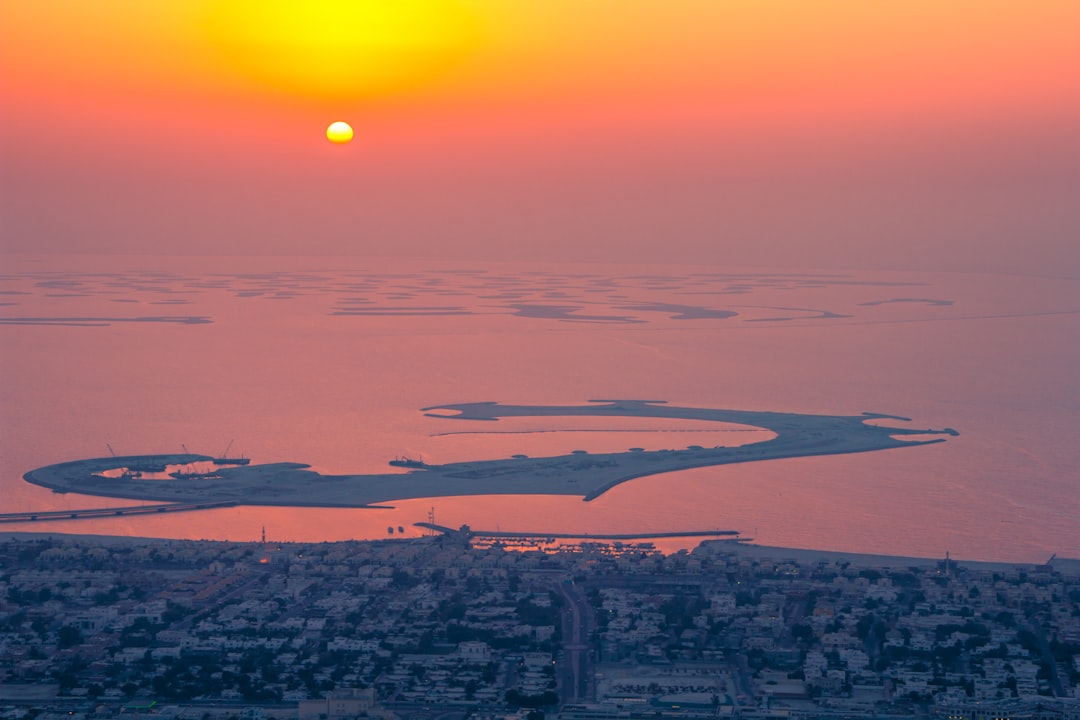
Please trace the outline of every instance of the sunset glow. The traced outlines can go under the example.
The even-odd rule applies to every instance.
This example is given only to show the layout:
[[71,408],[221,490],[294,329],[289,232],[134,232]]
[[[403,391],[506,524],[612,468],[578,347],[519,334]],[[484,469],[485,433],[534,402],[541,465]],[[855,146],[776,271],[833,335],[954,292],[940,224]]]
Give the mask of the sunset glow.
[[462,58],[477,41],[476,18],[455,0],[312,0],[304,3],[287,0],[225,0],[208,3],[203,28],[208,41],[220,52],[225,66],[269,87],[308,97],[364,98],[402,91],[444,73]]
[[339,720],[386,718],[1056,717],[1080,718],[1080,158],[1080,0],[0,0],[0,703],[3,720],[101,720],[143,711],[150,720]]

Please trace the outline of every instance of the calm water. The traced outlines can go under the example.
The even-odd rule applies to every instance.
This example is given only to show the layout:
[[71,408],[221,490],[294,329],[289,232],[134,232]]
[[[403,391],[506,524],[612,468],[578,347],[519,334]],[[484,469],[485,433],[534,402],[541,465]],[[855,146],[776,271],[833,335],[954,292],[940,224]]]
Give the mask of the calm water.
[[325,472],[383,472],[387,461],[402,454],[435,463],[474,458],[756,442],[770,434],[741,427],[637,419],[525,418],[482,424],[424,417],[420,407],[492,399],[513,404],[574,404],[597,398],[663,399],[678,405],[837,414],[871,411],[912,417],[912,427],[954,427],[962,434],[941,444],[856,455],[781,460],[688,471],[627,482],[590,503],[567,497],[468,497],[399,502],[393,510],[331,510],[251,507],[169,516],[4,526],[0,529],[243,540],[259,538],[307,541],[387,537],[387,530],[435,516],[441,524],[528,531],[607,532],[735,529],[766,544],[863,552],[1027,561],[1080,554],[1080,281],[1008,276],[719,267],[551,266],[323,258],[50,258],[4,257],[0,269],[1,494],[3,511],[59,509],[134,503],[51,493],[20,480],[27,469],[65,460],[119,454],[190,451],[216,454],[235,438],[231,452],[263,461],[304,461]]

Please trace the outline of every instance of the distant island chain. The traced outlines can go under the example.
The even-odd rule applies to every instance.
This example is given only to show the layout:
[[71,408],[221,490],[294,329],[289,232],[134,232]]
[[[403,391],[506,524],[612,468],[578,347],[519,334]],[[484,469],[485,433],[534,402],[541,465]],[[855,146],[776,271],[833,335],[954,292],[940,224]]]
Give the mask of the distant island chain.
[[[192,453],[94,458],[50,465],[24,473],[25,481],[61,492],[166,503],[142,511],[190,510],[231,505],[258,505],[365,508],[397,500],[445,496],[533,494],[576,495],[589,502],[618,484],[641,477],[694,468],[784,458],[865,452],[943,442],[937,435],[957,436],[955,429],[916,429],[869,424],[868,420],[911,421],[903,417],[873,413],[851,416],[679,407],[652,400],[595,400],[586,405],[552,406],[505,405],[494,402],[464,403],[422,408],[428,416],[448,419],[492,422],[508,417],[572,416],[593,417],[636,417],[733,423],[772,430],[776,436],[768,440],[735,447],[689,447],[685,449],[648,451],[638,448],[606,454],[577,451],[567,455],[531,458],[520,454],[511,458],[437,464],[397,458],[389,464],[408,470],[404,473],[325,475],[311,470],[309,465],[292,462],[252,464],[246,459],[231,460]],[[48,519],[47,516],[78,517],[81,511],[20,513],[24,520]],[[190,469],[200,463],[208,469],[201,472]]]

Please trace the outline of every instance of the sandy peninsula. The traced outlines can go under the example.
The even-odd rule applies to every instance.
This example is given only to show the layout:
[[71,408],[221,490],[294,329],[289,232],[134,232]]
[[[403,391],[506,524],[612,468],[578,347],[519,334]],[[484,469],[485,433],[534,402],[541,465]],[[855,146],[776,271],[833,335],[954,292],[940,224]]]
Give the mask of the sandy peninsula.
[[223,503],[227,504],[332,507],[370,507],[397,500],[446,496],[520,494],[578,495],[588,502],[617,485],[636,478],[694,468],[795,457],[866,452],[944,442],[943,436],[957,436],[957,431],[887,427],[866,422],[870,420],[910,421],[906,418],[872,413],[848,416],[676,407],[657,400],[597,400],[581,406],[525,406],[491,403],[470,403],[423,408],[425,414],[454,421],[493,422],[504,416],[623,416],[685,419],[738,424],[769,429],[776,434],[771,440],[735,447],[691,447],[680,450],[632,451],[594,454],[580,451],[567,455],[534,458],[524,457],[430,465],[416,461],[395,461],[408,473],[322,475],[302,463],[278,463],[220,467],[209,473],[195,475],[132,472],[132,467],[147,466],[165,469],[212,459],[205,455],[185,454],[98,458],[55,464],[25,473],[24,480],[60,492],[173,503]]

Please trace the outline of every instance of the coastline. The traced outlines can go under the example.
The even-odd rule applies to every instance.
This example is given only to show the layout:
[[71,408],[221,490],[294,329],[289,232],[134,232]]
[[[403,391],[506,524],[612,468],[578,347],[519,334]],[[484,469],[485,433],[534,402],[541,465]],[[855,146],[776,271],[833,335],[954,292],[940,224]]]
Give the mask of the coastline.
[[[800,564],[823,563],[844,563],[863,568],[888,568],[933,567],[942,562],[944,558],[901,556],[801,548],[789,548],[723,540],[704,540],[698,547],[713,544],[719,545],[724,553],[756,560],[793,561]],[[0,532],[0,542],[49,540],[53,539],[102,545],[191,543],[215,543],[236,545],[257,544],[257,541],[201,540],[131,536],[73,534],[58,532]],[[949,561],[955,565],[988,572],[1021,569],[1033,569],[1046,567],[1045,563],[978,560],[950,557]],[[1050,566],[1057,571],[1080,575],[1080,558],[1066,558],[1054,557]],[[403,543],[424,541],[424,538],[398,538],[392,539],[338,541],[334,542],[385,543]],[[274,545],[305,545],[318,543],[273,542]]]
[[[802,563],[825,562],[846,562],[859,567],[932,567],[944,561],[944,558],[933,558],[856,553],[839,551],[776,547],[749,543],[733,544],[732,554],[758,559],[792,559]],[[950,562],[956,565],[987,571],[1006,570],[1016,568],[1036,568],[1045,567],[1045,563],[1006,562],[990,560],[974,560],[950,557]],[[1050,567],[1061,571],[1080,574],[1080,558],[1066,558],[1054,557]]]

